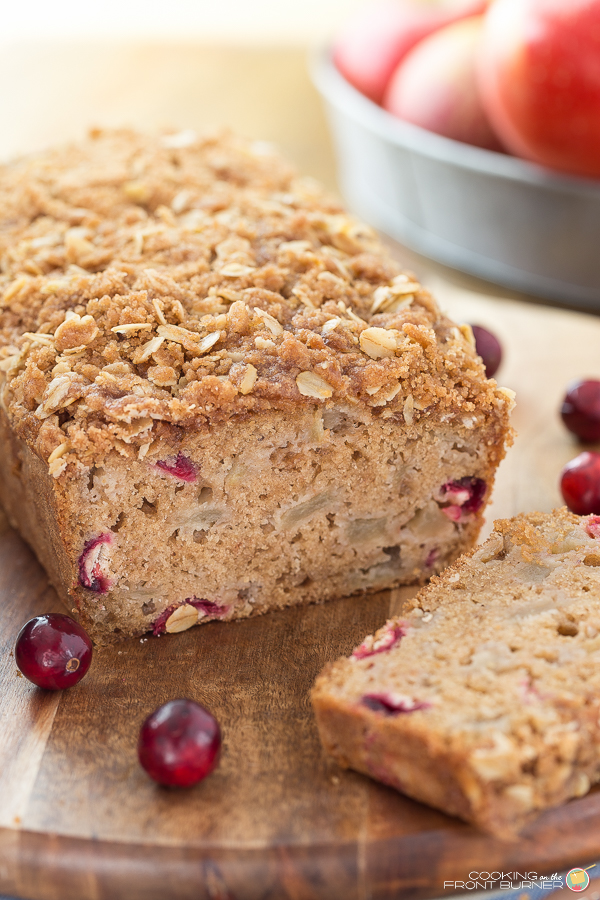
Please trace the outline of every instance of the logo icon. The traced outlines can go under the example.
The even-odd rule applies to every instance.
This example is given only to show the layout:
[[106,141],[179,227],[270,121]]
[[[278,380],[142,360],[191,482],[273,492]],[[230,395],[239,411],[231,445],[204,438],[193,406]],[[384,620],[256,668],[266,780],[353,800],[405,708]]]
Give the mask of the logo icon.
[[565,880],[566,882],[566,886],[571,890],[575,892],[580,892],[584,890],[588,887],[590,880],[588,873],[584,869],[578,868],[574,868],[568,872]]

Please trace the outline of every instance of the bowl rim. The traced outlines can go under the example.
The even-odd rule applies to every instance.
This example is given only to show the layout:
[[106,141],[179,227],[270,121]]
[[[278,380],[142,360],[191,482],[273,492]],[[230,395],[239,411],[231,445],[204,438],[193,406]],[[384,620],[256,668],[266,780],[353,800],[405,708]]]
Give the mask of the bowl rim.
[[344,78],[335,65],[330,44],[320,44],[310,52],[309,66],[313,83],[328,102],[352,119],[387,142],[412,150],[424,156],[465,169],[473,170],[499,178],[551,189],[558,192],[582,194],[600,193],[600,180],[553,172],[535,163],[502,153],[466,144],[431,132],[411,123],[400,120],[362,94]]

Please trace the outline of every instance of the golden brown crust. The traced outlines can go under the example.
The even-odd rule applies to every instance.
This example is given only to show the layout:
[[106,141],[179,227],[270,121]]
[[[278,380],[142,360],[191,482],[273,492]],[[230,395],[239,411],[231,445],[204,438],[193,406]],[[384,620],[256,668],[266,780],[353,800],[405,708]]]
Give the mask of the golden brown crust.
[[300,179],[278,158],[257,145],[227,135],[198,139],[186,134],[150,138],[124,132],[94,132],[85,143],[12,163],[0,169],[0,251],[2,255],[0,333],[0,367],[5,377],[2,399],[12,426],[59,477],[77,459],[88,466],[115,448],[126,457],[142,455],[156,438],[176,437],[179,427],[195,429],[262,411],[341,402],[361,405],[375,416],[392,417],[409,428],[425,416],[434,424],[455,416],[496,419],[501,458],[511,397],[485,378],[468,327],[458,328],[441,313],[427,291],[390,261],[373,233],[347,215],[312,182]]

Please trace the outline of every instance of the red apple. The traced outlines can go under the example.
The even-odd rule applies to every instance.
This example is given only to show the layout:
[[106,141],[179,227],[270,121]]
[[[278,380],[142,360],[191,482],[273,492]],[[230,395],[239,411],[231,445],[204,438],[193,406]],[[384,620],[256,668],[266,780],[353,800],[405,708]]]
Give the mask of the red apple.
[[488,12],[482,39],[478,73],[483,103],[490,119],[505,145],[515,154],[557,170],[589,177],[600,177],[600,0],[495,0]]
[[419,43],[407,54],[394,73],[384,96],[383,107],[398,117],[426,129],[455,140],[489,149],[502,149],[483,110],[476,82],[476,57],[483,24],[483,16],[476,16],[456,22],[437,31]]
[[338,69],[350,83],[369,98],[379,103],[392,73],[406,53],[418,42],[439,28],[458,19],[483,12],[490,0],[377,0],[362,8],[344,27],[334,45],[333,58]]

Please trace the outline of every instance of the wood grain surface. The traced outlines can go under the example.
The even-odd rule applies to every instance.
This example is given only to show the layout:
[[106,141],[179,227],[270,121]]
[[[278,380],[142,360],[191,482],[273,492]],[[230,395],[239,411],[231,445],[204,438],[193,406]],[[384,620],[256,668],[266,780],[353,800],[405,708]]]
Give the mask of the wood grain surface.
[[[444,881],[464,880],[472,869],[551,872],[593,861],[600,849],[600,791],[544,815],[517,843],[503,844],[355,773],[338,770],[321,752],[307,697],[312,682],[324,663],[345,652],[402,607],[411,590],[360,597],[231,624],[215,623],[178,635],[136,640],[97,653],[87,678],[67,693],[43,693],[18,676],[11,650],[20,627],[31,615],[61,609],[44,573],[27,547],[2,520],[0,550],[0,891],[37,900],[378,900],[442,895]],[[298,51],[99,45],[84,47],[21,46],[0,57],[0,77],[13,93],[0,93],[0,115],[15,126],[0,133],[0,156],[79,134],[89,124],[179,125],[196,127],[227,122],[239,130],[277,141],[302,169],[333,185],[333,166],[322,114],[304,70],[304,54]],[[409,260],[452,317],[492,327],[504,343],[506,358],[498,380],[517,391],[518,405],[513,419],[520,436],[500,470],[489,519],[531,509],[549,510],[560,503],[557,482],[561,466],[579,451],[556,414],[567,381],[582,375],[600,376],[600,319],[511,298],[423,263],[394,246],[393,252]],[[184,695],[208,705],[222,724],[225,744],[220,768],[205,782],[186,792],[165,790],[151,783],[137,764],[135,749],[140,722],[157,704]]]

